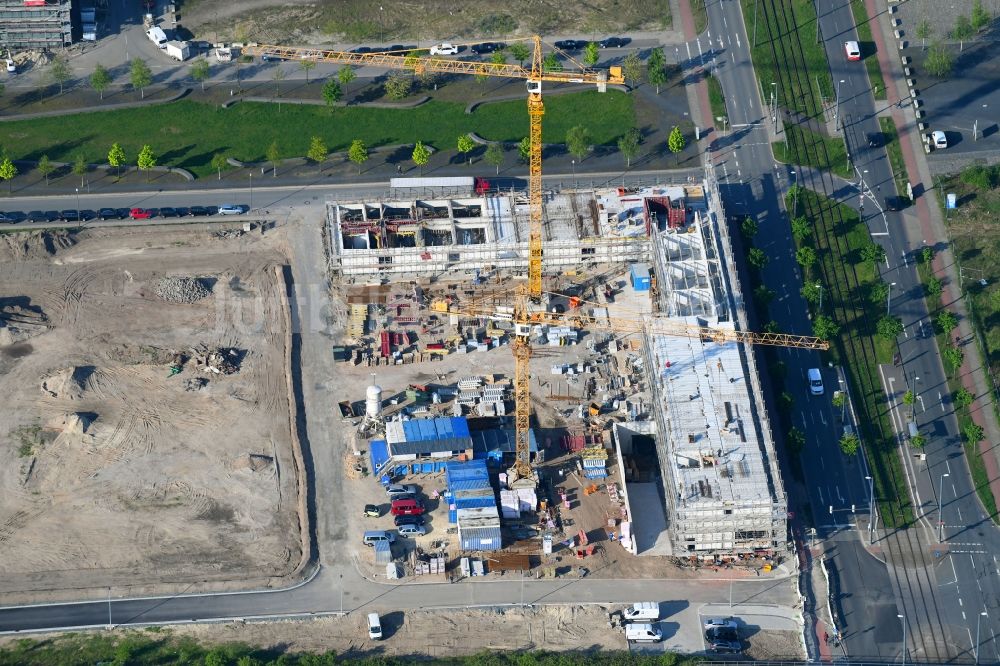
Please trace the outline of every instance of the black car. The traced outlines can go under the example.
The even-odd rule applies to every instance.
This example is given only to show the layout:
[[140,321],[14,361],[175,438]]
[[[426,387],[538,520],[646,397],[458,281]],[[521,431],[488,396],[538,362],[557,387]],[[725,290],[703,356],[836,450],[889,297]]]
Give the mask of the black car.
[[869,148],[877,148],[883,146],[883,136],[881,132],[875,133],[868,133],[866,136]]
[[508,44],[501,42],[483,42],[471,46],[472,51],[478,54],[487,54],[502,50],[506,48]]
[[59,211],[53,210],[43,212],[43,220],[47,222],[55,222],[61,220],[61,215]]
[[130,217],[130,208],[114,208],[115,216],[119,219],[126,219]]
[[178,217],[186,217],[191,215],[189,208],[185,207],[178,207],[174,209]]
[[123,219],[118,214],[117,209],[109,208],[101,208],[98,212],[98,216],[100,220],[117,219]]
[[631,38],[609,37],[599,42],[600,48],[619,48],[625,46],[631,42]]
[[284,59],[276,55],[266,54],[262,54],[261,58],[263,62],[279,62]]
[[554,46],[564,51],[573,51],[585,48],[587,42],[583,40],[562,40],[554,42]]
[[907,197],[895,196],[887,196],[885,199],[885,210],[890,211],[900,211],[906,208],[911,204]]
[[412,45],[393,44],[385,48],[386,51],[399,52],[408,52],[417,48],[416,46]]
[[159,209],[159,216],[164,218],[169,217],[178,217],[177,212],[174,208],[170,207],[164,207]]
[[7,213],[0,212],[0,223],[7,222],[9,223],[12,222],[9,217]]
[[18,211],[10,211],[5,214],[7,222],[12,224],[20,222],[25,221],[27,217],[24,212]]
[[46,221],[46,217],[44,212],[39,210],[35,210],[29,212],[26,216],[26,222],[35,222]]
[[193,206],[189,208],[189,214],[192,216],[205,216],[209,214],[206,208],[202,206]]
[[97,213],[95,211],[88,209],[84,209],[79,212],[81,221],[86,221],[94,219],[97,217]]
[[350,53],[360,54],[364,54],[373,52],[374,50],[373,48],[364,46],[360,46],[350,50]]
[[218,214],[219,210],[218,206],[209,206],[204,208],[204,215],[208,216],[212,216]]
[[59,214],[59,219],[69,222],[72,221],[81,221],[81,216],[80,211],[75,209],[70,209],[64,210]]
[[738,642],[739,640],[738,630],[736,628],[723,626],[714,626],[705,631],[705,639],[710,642],[724,641],[729,642]]
[[424,517],[421,515],[399,515],[394,518],[394,523],[397,528],[403,525],[424,525]]

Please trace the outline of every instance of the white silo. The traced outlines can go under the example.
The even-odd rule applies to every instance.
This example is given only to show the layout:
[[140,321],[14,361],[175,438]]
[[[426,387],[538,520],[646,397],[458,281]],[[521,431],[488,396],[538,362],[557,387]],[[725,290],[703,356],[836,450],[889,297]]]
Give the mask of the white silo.
[[365,412],[367,418],[372,419],[378,418],[381,414],[382,404],[382,388],[377,385],[370,385],[366,391],[366,405]]

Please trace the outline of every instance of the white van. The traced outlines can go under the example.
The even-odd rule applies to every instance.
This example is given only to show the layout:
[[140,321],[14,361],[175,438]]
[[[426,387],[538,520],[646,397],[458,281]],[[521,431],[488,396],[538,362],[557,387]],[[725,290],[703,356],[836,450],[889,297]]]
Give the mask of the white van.
[[380,622],[380,616],[376,613],[370,613],[367,615],[368,633],[370,640],[382,640],[382,632]]
[[657,621],[660,619],[659,604],[656,602],[637,602],[623,611],[623,616],[626,621]]
[[394,534],[391,532],[380,530],[365,531],[363,537],[363,543],[368,546],[373,547],[376,542],[386,542],[390,543],[394,542],[395,538]]
[[652,624],[628,624],[626,627],[626,637],[627,641],[636,642],[659,642],[662,637],[660,630],[654,628]]
[[807,372],[807,379],[811,395],[819,396],[824,394],[824,386],[820,369],[816,368],[810,368]]

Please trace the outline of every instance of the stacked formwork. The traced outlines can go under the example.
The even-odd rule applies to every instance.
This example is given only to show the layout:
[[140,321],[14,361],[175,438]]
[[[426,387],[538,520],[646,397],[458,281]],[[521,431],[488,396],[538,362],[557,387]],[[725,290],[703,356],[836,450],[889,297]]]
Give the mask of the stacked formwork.
[[368,314],[368,306],[365,304],[352,304],[350,307],[350,313],[347,326],[347,336],[350,338],[359,339],[365,336]]
[[71,0],[0,0],[0,44],[7,48],[15,50],[51,50],[60,49],[72,43],[71,30]]
[[602,479],[608,477],[607,467],[608,451],[602,447],[592,447],[583,449],[580,453],[585,477],[591,479]]

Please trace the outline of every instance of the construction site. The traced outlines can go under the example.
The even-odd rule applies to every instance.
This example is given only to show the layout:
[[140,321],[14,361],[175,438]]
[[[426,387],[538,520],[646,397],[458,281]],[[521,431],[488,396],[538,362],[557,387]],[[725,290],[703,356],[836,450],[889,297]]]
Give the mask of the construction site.
[[71,0],[0,0],[0,44],[10,49],[42,51],[47,50],[58,50],[72,43]]
[[[545,271],[541,300],[522,309],[520,292],[530,271],[528,210],[509,194],[327,202],[327,224],[331,272],[342,285],[344,339],[333,351],[345,381],[339,412],[350,427],[347,462],[358,486],[350,531],[358,536],[354,548],[372,576],[474,576],[510,570],[540,575],[661,575],[666,567],[734,566],[767,573],[786,555],[786,501],[750,344],[798,344],[748,333],[724,217],[713,181],[639,188],[613,188],[546,193],[542,239]],[[407,523],[421,526],[413,537],[362,545],[361,535]],[[523,441],[518,430],[518,400],[529,399],[531,424]],[[524,392],[520,350],[527,346],[531,361]],[[399,496],[420,506],[399,512]]]
[[289,380],[289,332],[283,252],[280,238],[200,226],[163,226],[3,235],[0,245],[3,307],[0,316],[0,386],[7,397],[0,424],[6,444],[0,451],[0,594],[4,599],[45,598],[46,591],[114,589],[136,593],[187,589],[195,582],[207,589],[265,585],[298,569],[303,561],[300,463]]

